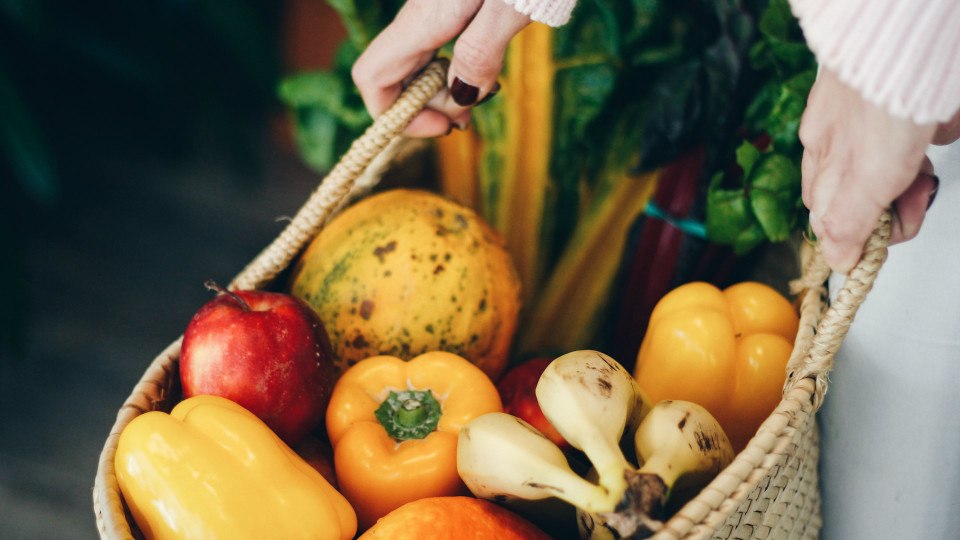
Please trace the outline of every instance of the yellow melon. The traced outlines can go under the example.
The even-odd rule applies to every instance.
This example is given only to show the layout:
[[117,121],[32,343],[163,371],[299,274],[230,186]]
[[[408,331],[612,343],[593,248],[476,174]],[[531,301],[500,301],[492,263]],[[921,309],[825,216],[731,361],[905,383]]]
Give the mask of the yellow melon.
[[292,276],[291,293],[309,303],[317,311],[330,336],[341,370],[366,357],[383,354],[409,359],[428,351],[441,350],[464,356],[494,379],[503,371],[517,325],[520,306],[520,286],[517,271],[504,246],[502,238],[473,211],[427,191],[397,189],[364,198],[333,219],[312,242],[298,262]]

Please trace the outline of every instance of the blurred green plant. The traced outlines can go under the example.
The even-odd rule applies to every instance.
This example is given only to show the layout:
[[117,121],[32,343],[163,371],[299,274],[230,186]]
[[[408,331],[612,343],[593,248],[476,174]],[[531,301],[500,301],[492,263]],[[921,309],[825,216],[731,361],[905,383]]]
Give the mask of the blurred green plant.
[[67,0],[0,0],[0,179],[0,248],[5,252],[0,267],[0,360],[23,351],[28,297],[22,231],[40,214],[52,215],[69,202],[69,194],[91,178],[104,173],[104,164],[115,158],[129,155],[167,160],[189,157],[200,141],[211,143],[229,157],[240,178],[248,178],[257,165],[266,111],[276,106],[275,89],[280,76],[278,28],[282,3],[266,0],[162,0],[78,2]]

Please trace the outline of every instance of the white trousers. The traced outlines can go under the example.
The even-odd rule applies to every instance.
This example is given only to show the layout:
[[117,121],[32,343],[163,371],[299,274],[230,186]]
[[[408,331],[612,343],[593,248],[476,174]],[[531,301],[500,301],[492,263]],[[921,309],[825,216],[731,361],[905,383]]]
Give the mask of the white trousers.
[[[928,152],[940,181],[939,192],[916,239],[890,248],[888,258],[838,354],[821,416],[821,476],[825,540],[960,539],[960,142],[946,147],[931,147]],[[831,290],[835,292],[843,284],[843,276],[831,276]]]

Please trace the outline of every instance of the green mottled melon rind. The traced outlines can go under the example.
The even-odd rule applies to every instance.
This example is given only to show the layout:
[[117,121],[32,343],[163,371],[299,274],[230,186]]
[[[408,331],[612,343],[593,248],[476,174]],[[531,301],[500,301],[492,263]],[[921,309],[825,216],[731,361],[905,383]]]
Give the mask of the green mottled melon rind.
[[466,357],[495,379],[506,363],[519,312],[519,280],[514,266],[503,246],[502,238],[471,210],[429,192],[413,190],[392,190],[363,199],[332,220],[311,243],[294,270],[291,292],[315,308],[328,331],[342,369],[366,357],[383,354],[409,359],[426,352],[440,349]]

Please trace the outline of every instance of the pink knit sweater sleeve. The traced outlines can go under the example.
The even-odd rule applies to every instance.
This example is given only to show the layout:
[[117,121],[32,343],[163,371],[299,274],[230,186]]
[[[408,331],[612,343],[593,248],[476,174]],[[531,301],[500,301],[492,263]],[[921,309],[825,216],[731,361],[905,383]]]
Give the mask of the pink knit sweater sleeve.
[[509,5],[513,6],[522,13],[529,16],[532,20],[540,22],[554,27],[561,26],[567,22],[576,3],[576,0],[503,0]]
[[808,44],[821,65],[836,73],[841,80],[858,91],[862,96],[898,117],[908,118],[919,124],[947,121],[960,109],[960,0],[790,0],[792,10],[799,20]]

